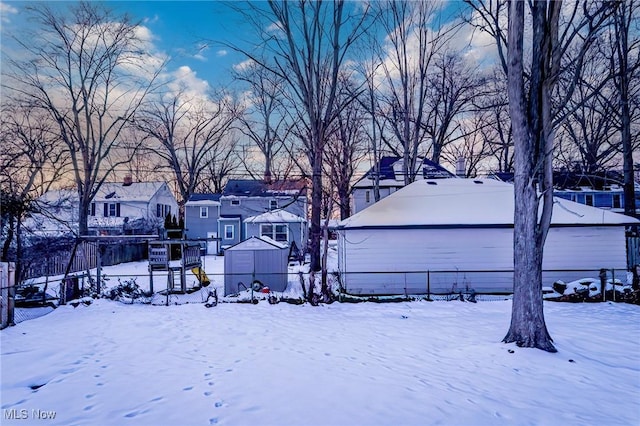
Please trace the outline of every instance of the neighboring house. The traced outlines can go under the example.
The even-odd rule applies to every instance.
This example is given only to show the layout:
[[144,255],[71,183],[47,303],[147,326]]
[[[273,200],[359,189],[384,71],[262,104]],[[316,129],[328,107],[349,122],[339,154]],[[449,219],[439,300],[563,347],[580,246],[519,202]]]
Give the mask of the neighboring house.
[[[513,292],[513,237],[514,185],[491,179],[441,179],[416,181],[368,208],[342,221],[338,229],[338,265],[346,291],[355,294],[405,294],[444,293],[453,290],[465,290],[467,285],[477,292]],[[615,270],[616,277],[625,277],[627,266],[625,248],[625,225],[640,225],[637,219],[555,197],[552,220],[544,251],[543,268],[543,286],[551,286],[555,280],[569,281],[598,275],[600,268]]]
[[[554,195],[557,197],[583,204],[608,210],[619,213],[624,213],[625,209],[625,200],[623,187],[622,185],[624,178],[622,174],[613,171],[586,175],[586,174],[561,171],[556,171],[553,176],[554,182]],[[513,173],[492,173],[490,177],[506,182],[513,182]],[[640,217],[640,183],[636,182],[635,187],[636,209],[636,217]]]
[[294,244],[298,249],[303,250],[306,245],[307,237],[307,220],[303,217],[298,216],[285,210],[278,209],[244,219],[245,235],[250,236],[267,237],[279,243],[285,243],[290,246]]
[[[395,192],[405,186],[403,166],[403,159],[400,157],[386,156],[381,158],[379,165],[379,188],[380,200]],[[358,181],[354,185],[352,190],[353,206],[354,214],[359,212],[375,203],[374,190],[376,171],[375,165]],[[416,180],[429,179],[454,178],[456,176],[441,166],[427,159],[423,159],[417,166],[416,171]]]
[[201,245],[206,248],[206,254],[217,254],[220,249],[219,245],[218,222],[220,215],[220,200],[221,194],[193,194],[185,205],[185,231],[187,239],[209,239]]
[[[178,214],[178,205],[166,182],[132,182],[129,178],[121,183],[103,183],[90,206],[88,217],[88,223],[90,234],[99,235],[115,235],[154,231],[159,227],[163,226],[165,217],[169,214]],[[32,215],[28,223],[36,233],[51,235],[70,231],[77,232],[78,226],[78,194],[70,190],[54,190],[46,193],[39,200],[39,206],[42,213]]]
[[[286,180],[269,183],[257,180],[229,180],[220,198],[220,216],[218,222],[218,234],[221,240],[221,250],[234,245],[252,236],[260,236],[264,235],[277,240],[287,236],[287,243],[295,242],[302,245],[301,250],[306,246],[307,224],[306,218],[308,206],[306,180]],[[274,212],[271,216],[260,216],[265,213],[281,211],[280,215]],[[298,235],[301,224],[303,228]],[[269,222],[270,218],[275,222]]]

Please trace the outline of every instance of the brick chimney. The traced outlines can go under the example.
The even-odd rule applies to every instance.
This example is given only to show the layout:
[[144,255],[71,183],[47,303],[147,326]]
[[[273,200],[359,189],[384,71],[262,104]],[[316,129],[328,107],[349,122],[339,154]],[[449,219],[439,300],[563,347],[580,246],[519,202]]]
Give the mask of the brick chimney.
[[129,173],[129,175],[125,175],[123,182],[123,186],[128,186],[132,185],[132,177]]

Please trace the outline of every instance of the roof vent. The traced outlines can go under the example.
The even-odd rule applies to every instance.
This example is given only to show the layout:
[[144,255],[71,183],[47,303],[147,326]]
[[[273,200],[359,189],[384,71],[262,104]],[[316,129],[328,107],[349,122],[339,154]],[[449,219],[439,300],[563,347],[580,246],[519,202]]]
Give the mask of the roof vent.
[[476,184],[482,184],[485,182],[478,180],[474,180],[473,182]]
[[427,181],[425,182],[429,185],[437,185],[437,182],[433,181]]

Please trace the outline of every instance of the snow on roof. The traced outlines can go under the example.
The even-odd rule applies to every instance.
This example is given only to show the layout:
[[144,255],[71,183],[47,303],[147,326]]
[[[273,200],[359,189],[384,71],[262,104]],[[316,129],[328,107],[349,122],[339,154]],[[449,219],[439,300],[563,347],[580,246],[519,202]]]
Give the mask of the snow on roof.
[[105,182],[100,188],[93,201],[101,202],[106,201],[124,200],[129,201],[148,201],[167,183],[158,181],[156,182],[134,182],[126,186],[118,182]]
[[185,204],[190,205],[197,204],[197,202],[207,202],[215,204],[219,204],[219,199],[220,201],[221,194],[206,193],[197,193],[191,195],[187,203]]
[[190,198],[185,204],[185,206],[217,206],[221,205],[220,201],[220,194],[193,194]]
[[[514,199],[514,187],[510,184],[490,179],[439,179],[437,180],[419,180],[401,189],[340,223],[341,228],[380,227],[443,226],[480,226],[513,225]],[[554,197],[554,208],[552,218],[552,225],[613,225],[636,224],[640,222],[633,218],[601,209]]]
[[268,237],[264,236],[253,236],[232,246],[224,250],[227,251],[233,250],[270,249],[274,248],[281,249],[285,249],[289,246],[285,243],[278,242]]
[[280,209],[274,210],[264,213],[246,218],[243,223],[287,223],[306,222],[306,219],[299,216],[293,214],[285,210]]

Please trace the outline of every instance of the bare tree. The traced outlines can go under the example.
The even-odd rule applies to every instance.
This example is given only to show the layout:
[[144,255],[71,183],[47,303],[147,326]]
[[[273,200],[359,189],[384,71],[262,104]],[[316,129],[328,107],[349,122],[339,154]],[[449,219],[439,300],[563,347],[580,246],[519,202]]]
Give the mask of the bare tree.
[[[493,15],[485,15],[484,24],[493,32],[508,78],[509,107],[515,146],[515,174],[514,179],[515,201],[514,224],[514,293],[511,323],[503,342],[515,342],[518,346],[538,348],[550,352],[556,352],[544,320],[542,292],[542,265],[544,244],[549,230],[553,203],[553,175],[552,164],[554,131],[566,114],[559,113],[579,81],[586,51],[607,18],[610,5],[596,2],[570,3],[565,11],[561,1],[534,0],[529,3],[514,1],[502,5],[508,5],[508,28],[506,38],[499,26],[491,26],[500,20]],[[469,2],[480,13],[487,12],[489,1]],[[572,85],[564,86],[562,94],[557,92],[557,83],[562,74]],[[530,36],[531,52],[526,56],[524,44],[525,35]],[[530,27],[525,26],[525,4],[530,6]],[[528,57],[530,61],[529,67],[524,64]],[[578,49],[569,49],[578,44]],[[505,49],[508,56],[502,56]]]
[[419,158],[426,150],[423,145],[428,137],[426,119],[428,112],[429,70],[436,53],[441,49],[446,39],[445,34],[432,31],[428,24],[435,14],[438,6],[435,2],[416,2],[403,0],[380,3],[382,10],[380,22],[386,36],[385,43],[379,45],[375,48],[384,82],[381,88],[382,114],[392,132],[392,138],[385,136],[385,142],[394,153],[402,158],[405,184],[409,184],[415,180]]
[[428,94],[426,100],[428,107],[427,115],[421,125],[432,140],[429,148],[431,160],[436,163],[440,163],[442,151],[446,145],[466,136],[460,125],[461,118],[472,109],[474,99],[480,95],[480,87],[485,84],[477,70],[469,66],[459,52],[445,50],[434,57],[432,71],[428,78]]
[[287,115],[284,110],[282,89],[285,81],[279,76],[253,62],[244,69],[237,73],[237,79],[249,84],[248,104],[243,115],[239,119],[239,128],[242,133],[251,140],[260,151],[264,160],[264,166],[263,175],[266,182],[272,181],[274,159],[283,149],[290,127],[286,119]]
[[482,169],[482,165],[491,154],[489,148],[489,142],[482,131],[482,129],[487,127],[487,119],[489,115],[487,112],[478,110],[467,114],[463,119],[459,120],[457,125],[460,129],[461,138],[452,143],[446,144],[442,152],[442,158],[451,164],[456,165],[456,173],[458,173],[458,166],[461,161],[463,168],[463,177],[476,177]]
[[23,248],[23,221],[28,213],[38,211],[37,201],[64,173],[69,172],[69,156],[57,133],[57,126],[50,119],[47,113],[31,104],[21,105],[3,104],[0,116],[0,140],[2,147],[0,151],[0,190],[2,194],[2,233],[4,241],[2,248],[2,261],[9,261],[10,248],[15,242],[15,255],[12,260],[16,260],[16,269],[18,276],[22,272]]
[[[576,87],[575,94],[569,102],[572,112],[562,124],[558,130],[556,138],[556,157],[558,162],[568,169],[587,174],[591,174],[606,170],[619,154],[621,150],[619,134],[619,129],[615,104],[611,98],[614,94],[610,87],[598,91],[595,96],[591,93],[592,89],[583,84]],[[607,73],[607,69],[595,68],[594,70],[600,78]],[[589,68],[598,61],[587,62]]]
[[[336,203],[340,211],[340,218],[345,219],[351,215],[350,202],[351,188],[356,171],[360,163],[365,157],[367,153],[366,144],[366,112],[360,102],[351,102],[341,111],[334,123],[334,131],[330,134],[325,153],[326,157],[325,164],[326,170],[325,174],[328,178],[331,190],[335,192]],[[351,88],[345,87],[340,90],[341,96],[350,96]],[[341,86],[352,86],[353,83],[341,78]],[[330,217],[329,211],[324,217]]]
[[150,89],[162,64],[144,55],[147,47],[139,36],[138,26],[126,16],[116,16],[97,3],[82,2],[68,8],[70,13],[62,13],[42,2],[29,9],[38,27],[38,32],[15,37],[27,59],[14,58],[10,63],[10,69],[3,76],[3,86],[13,93],[24,97],[47,112],[58,127],[58,132],[70,153],[79,200],[79,233],[84,236],[88,231],[88,214],[91,201],[113,167],[126,163],[128,159],[109,164],[105,161],[115,149],[127,143],[121,138],[123,129],[130,125],[139,106]]
[[241,159],[237,154],[237,148],[239,145],[238,137],[232,131],[216,143],[207,154],[204,161],[206,166],[202,174],[202,178],[196,188],[198,191],[214,193],[221,193],[232,174],[241,167],[242,163]]
[[[619,110],[620,126],[623,160],[624,184],[625,214],[635,216],[636,212],[633,154],[634,150],[634,144],[632,132],[632,121],[634,117],[634,110],[632,100],[635,94],[636,98],[640,89],[640,45],[639,27],[640,3],[636,0],[626,0],[618,3],[613,16],[615,36],[613,46],[613,54],[611,58],[612,68],[619,101]],[[635,113],[635,118],[639,117],[636,104]]]
[[497,68],[493,70],[491,77],[485,80],[485,86],[487,89],[476,103],[476,107],[481,110],[484,118],[481,125],[478,126],[478,130],[482,135],[483,139],[487,141],[489,151],[497,164],[496,171],[501,172],[513,172],[513,139],[512,130],[508,107],[508,100],[506,94],[507,88],[505,71],[501,68]]
[[373,185],[373,194],[375,203],[380,200],[380,168],[381,164],[383,139],[381,135],[385,132],[383,127],[385,122],[378,114],[381,109],[379,95],[378,97],[379,89],[375,76],[379,65],[372,60],[367,62],[362,60],[362,68],[360,72],[366,84],[363,94],[358,98],[360,103],[367,113],[370,120],[369,130],[366,134],[370,151],[370,157],[369,159],[372,164],[373,175],[371,176]]
[[[268,1],[268,12],[254,5],[252,13],[273,23],[269,30],[275,27],[275,32],[264,32],[263,22],[258,22],[269,55],[274,61],[267,63],[250,51],[234,46],[230,46],[243,53],[257,64],[279,76],[286,82],[286,87],[300,111],[299,115],[308,129],[307,138],[302,139],[311,171],[311,220],[309,249],[311,257],[311,271],[320,271],[321,214],[323,187],[323,167],[324,153],[330,127],[343,107],[337,95],[339,74],[345,67],[345,62],[352,47],[363,31],[367,13],[362,7],[349,9],[348,3],[342,0],[332,2],[286,1]],[[322,282],[322,290],[325,297],[330,297],[326,283]]]
[[174,94],[168,94],[162,99],[150,102],[144,109],[137,119],[137,127],[158,143],[156,153],[173,175],[179,195],[179,206],[182,207],[201,184],[207,170],[218,177],[220,162],[230,155],[234,146],[228,139],[232,125],[238,116],[238,108],[234,100],[224,93],[219,94],[214,101],[206,99],[198,99],[181,92]]

